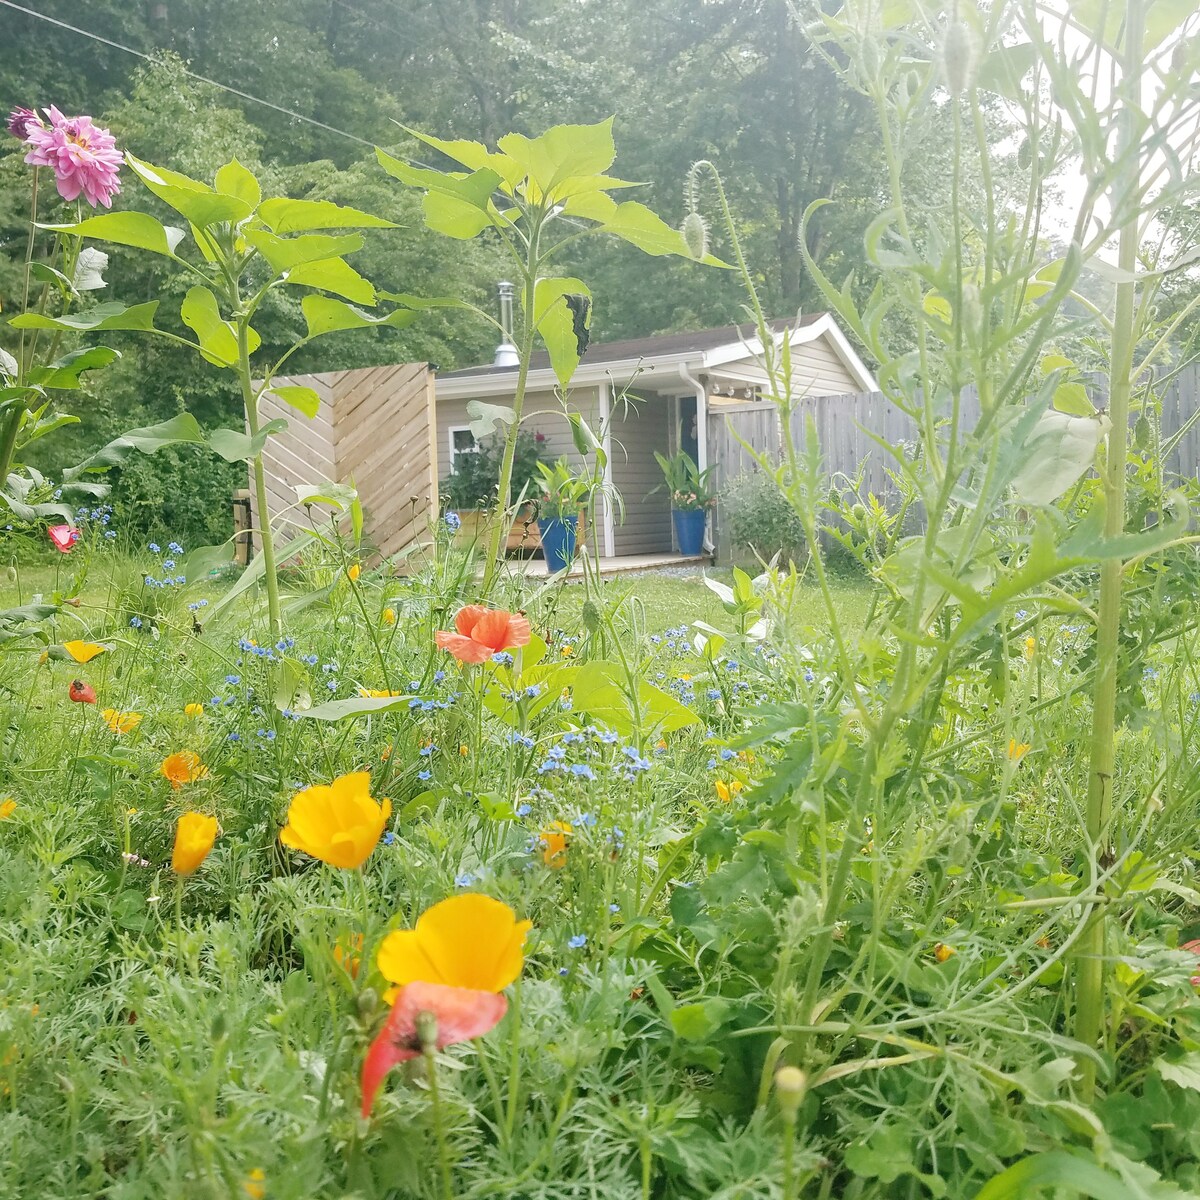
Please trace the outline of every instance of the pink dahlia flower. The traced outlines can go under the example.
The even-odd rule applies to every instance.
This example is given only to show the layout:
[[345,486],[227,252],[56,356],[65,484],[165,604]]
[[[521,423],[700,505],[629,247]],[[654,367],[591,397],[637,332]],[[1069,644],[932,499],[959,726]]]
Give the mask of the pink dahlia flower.
[[49,167],[54,170],[58,192],[66,201],[75,200],[82,192],[91,206],[111,207],[111,197],[120,191],[118,175],[122,159],[110,131],[95,126],[89,116],[67,118],[53,105],[46,110],[50,125],[26,123],[25,139],[31,148],[24,161],[32,165]]
[[41,126],[41,122],[35,111],[24,107],[18,107],[10,112],[7,125],[8,132],[21,141],[27,140],[29,128],[36,126]]

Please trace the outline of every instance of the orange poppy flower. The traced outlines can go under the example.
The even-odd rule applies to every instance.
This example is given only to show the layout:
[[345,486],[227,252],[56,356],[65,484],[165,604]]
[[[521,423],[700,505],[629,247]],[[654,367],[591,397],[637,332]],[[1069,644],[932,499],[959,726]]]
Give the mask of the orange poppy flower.
[[351,582],[357,582],[361,574],[361,566],[357,563],[353,563],[347,570],[347,576]]
[[397,619],[397,615],[395,609],[387,606],[382,612],[381,616],[381,620],[384,625],[389,626],[395,625]]
[[0,819],[8,818],[15,810],[17,806],[16,801],[11,797],[7,797],[0,801]]
[[357,979],[359,973],[361,954],[364,939],[361,932],[348,936],[343,936],[334,947],[333,954],[335,960],[352,978]]
[[171,784],[172,788],[177,790],[185,784],[194,782],[207,776],[209,771],[196,753],[188,749],[170,754],[163,761],[160,767],[160,772]]
[[355,772],[338,777],[331,784],[310,787],[296,793],[289,807],[287,824],[279,837],[283,844],[339,868],[354,869],[360,867],[377,845],[391,812],[391,800],[377,801],[370,796],[370,775],[365,772]]
[[435,634],[436,646],[448,651],[462,662],[481,663],[488,661],[494,653],[528,644],[531,638],[530,622],[521,615],[477,605],[468,605],[461,609],[455,617],[456,632],[438,630]]
[[717,795],[720,800],[725,803],[730,803],[733,797],[737,796],[743,789],[742,781],[735,779],[727,783],[723,780],[717,779],[714,784],[714,787]]
[[1007,757],[1014,761],[1019,762],[1030,749],[1031,747],[1029,743],[1018,742],[1016,739],[1010,739],[1007,750]]
[[555,821],[540,833],[539,838],[545,865],[553,869],[560,869],[566,865],[569,840],[573,830],[569,824]]

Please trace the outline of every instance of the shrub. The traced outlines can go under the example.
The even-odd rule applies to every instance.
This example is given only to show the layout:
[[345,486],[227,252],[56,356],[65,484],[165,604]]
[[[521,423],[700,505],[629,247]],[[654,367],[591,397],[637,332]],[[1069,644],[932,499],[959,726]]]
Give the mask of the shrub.
[[776,483],[764,471],[750,471],[736,476],[725,485],[720,495],[722,513],[732,547],[748,547],[751,552],[769,561],[775,554],[798,561],[806,556],[804,531],[799,517]]
[[[452,473],[442,482],[441,489],[447,508],[467,510],[491,506],[495,503],[504,446],[504,437],[493,435],[480,441],[475,451],[458,455]],[[542,461],[541,448],[545,440],[544,434],[522,430],[518,435],[514,459],[511,491],[515,498],[524,490],[528,499],[540,494],[538,464]]]

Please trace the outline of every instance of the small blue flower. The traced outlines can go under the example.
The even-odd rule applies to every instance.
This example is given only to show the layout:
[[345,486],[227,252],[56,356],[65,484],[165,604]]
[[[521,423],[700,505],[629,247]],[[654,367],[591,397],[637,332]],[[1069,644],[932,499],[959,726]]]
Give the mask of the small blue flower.
[[425,781],[431,780],[431,771],[427,770],[418,771],[418,779]]
[[559,976],[564,977],[569,976],[571,970],[567,967],[561,967],[558,971]]
[[620,912],[620,905],[616,902],[609,904],[608,911],[612,914],[616,914]]
[[441,683],[445,678],[445,670],[437,670],[433,677],[433,683]]
[[385,845],[392,845],[395,840],[395,835],[391,830],[384,832],[382,840]]
[[227,736],[227,740],[233,742],[239,742],[241,739],[239,731],[231,731]]
[[506,651],[500,651],[495,653],[491,657],[491,661],[499,665],[506,666],[511,666],[514,661],[513,656]]
[[109,529],[104,532],[104,537],[107,539],[115,539],[117,535],[116,531]]
[[567,942],[568,947],[572,949],[582,949],[587,943],[587,936],[580,933],[569,938]]
[[458,512],[450,511],[445,514],[444,519],[445,524],[451,532],[457,532],[461,526],[461,519]]
[[711,701],[717,701],[722,698],[722,694],[719,689],[711,688],[706,692],[707,698]]
[[140,617],[136,616],[131,617],[129,623],[132,628],[137,629],[142,628],[143,623]]
[[727,762],[735,758],[736,754],[732,749],[725,747],[720,750],[719,756],[722,761]]
[[578,826],[585,828],[590,828],[595,826],[597,822],[595,815],[589,812],[580,812],[576,815],[575,822]]
[[430,757],[438,748],[435,743],[430,742],[430,743],[420,748],[419,753],[421,757]]
[[525,817],[529,815],[531,811],[531,806],[527,803],[521,803],[515,810],[516,815],[519,817]]
[[152,542],[153,543],[149,543],[147,548],[151,553],[156,554],[160,554],[161,552],[160,548],[157,544]]
[[174,559],[165,559],[162,564],[162,567],[166,570],[173,570],[176,565]]
[[181,555],[184,551],[182,545],[172,540],[168,545],[168,551],[175,555]]
[[336,691],[340,683],[336,680],[329,680],[326,684],[327,689],[331,692],[336,692]]
[[456,887],[465,888],[472,886],[475,881],[475,876],[469,872],[463,872],[455,876],[454,881]]
[[240,682],[240,676],[236,674],[229,674],[224,677],[227,684],[232,685],[238,685]]

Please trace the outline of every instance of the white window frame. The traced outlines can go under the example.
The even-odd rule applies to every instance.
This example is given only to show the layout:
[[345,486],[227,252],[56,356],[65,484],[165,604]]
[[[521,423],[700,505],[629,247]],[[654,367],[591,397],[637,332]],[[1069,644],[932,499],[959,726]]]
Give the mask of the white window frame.
[[[447,434],[450,470],[453,471],[457,455],[471,453],[477,453],[479,449],[478,441],[474,436],[469,424],[453,426],[448,427]],[[457,448],[454,435],[459,432],[471,432],[474,443],[470,449]]]

